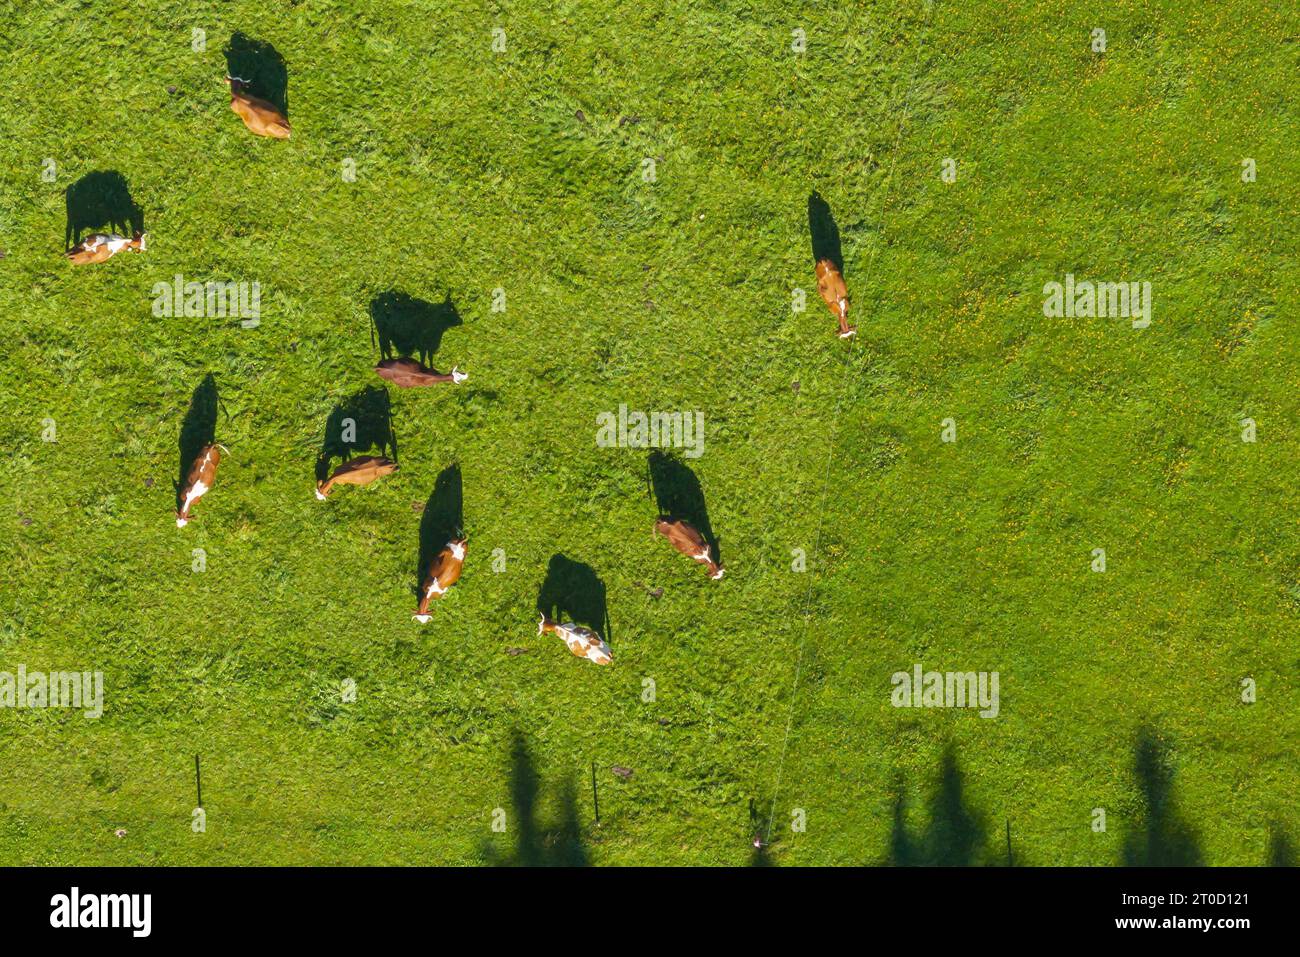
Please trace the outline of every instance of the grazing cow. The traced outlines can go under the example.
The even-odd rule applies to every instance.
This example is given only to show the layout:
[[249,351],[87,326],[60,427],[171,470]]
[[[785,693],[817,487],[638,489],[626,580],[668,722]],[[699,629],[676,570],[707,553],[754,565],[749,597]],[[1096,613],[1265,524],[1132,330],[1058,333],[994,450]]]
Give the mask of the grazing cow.
[[383,360],[375,368],[375,372],[381,377],[402,388],[428,386],[440,383],[450,382],[458,384],[468,378],[467,374],[459,371],[454,365],[450,373],[441,373],[425,366],[415,359],[403,357]]
[[547,633],[555,634],[563,640],[572,654],[577,657],[584,658],[598,665],[606,665],[612,663],[612,654],[607,644],[594,630],[572,623],[558,623],[551,620],[542,612],[539,627],[539,635]]
[[343,463],[323,482],[318,483],[316,489],[316,497],[322,501],[326,499],[335,484],[347,484],[363,486],[379,478],[393,473],[398,470],[399,465],[386,457],[365,455],[358,457]]
[[249,81],[227,75],[224,80],[231,88],[231,109],[241,118],[248,129],[255,134],[273,138],[286,139],[290,137],[290,124],[282,112],[274,105],[268,101],[242,91]]
[[681,553],[707,566],[709,577],[716,580],[724,576],[724,568],[713,560],[709,544],[698,530],[684,520],[661,517],[655,523],[654,531],[667,538],[671,545]]
[[145,251],[146,247],[147,234],[137,232],[129,239],[117,234],[95,233],[88,235],[67,252],[66,256],[73,265],[102,263],[126,248],[136,251]]
[[816,264],[816,275],[819,293],[829,309],[839,322],[838,338],[852,338],[856,333],[856,327],[848,324],[847,319],[848,302],[846,285],[840,272],[830,259],[821,259]]
[[199,499],[211,489],[223,447],[216,444],[208,444],[202,448],[192,464],[185,481],[178,492],[178,506],[176,522],[178,528],[182,528],[189,522],[191,508]]
[[466,551],[467,540],[463,538],[450,540],[444,548],[431,562],[420,592],[421,598],[417,611],[413,618],[422,624],[430,622],[429,606],[432,599],[442,597],[450,587],[459,580]]

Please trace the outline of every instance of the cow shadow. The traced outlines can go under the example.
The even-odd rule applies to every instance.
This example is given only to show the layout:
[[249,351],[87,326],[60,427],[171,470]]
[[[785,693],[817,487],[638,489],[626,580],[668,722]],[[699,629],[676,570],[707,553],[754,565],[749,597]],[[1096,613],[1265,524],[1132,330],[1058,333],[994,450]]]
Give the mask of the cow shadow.
[[566,619],[595,630],[608,642],[612,641],[607,602],[606,585],[590,566],[557,553],[549,561],[546,575],[537,597],[537,610],[555,622]]
[[667,518],[685,520],[697,529],[708,544],[717,563],[722,564],[719,540],[713,532],[701,485],[693,470],[677,457],[655,449],[648,455],[648,482],[660,515]]
[[240,32],[234,32],[224,50],[228,75],[246,80],[245,90],[252,95],[268,101],[278,108],[288,118],[288,100],[287,96],[288,74],[284,59],[271,43],[253,39]]
[[70,249],[81,241],[83,233],[105,229],[129,237],[136,233],[144,233],[144,213],[133,199],[126,180],[119,172],[109,170],[88,173],[69,186],[65,193],[66,217],[65,248]]
[[965,796],[961,772],[953,749],[950,745],[945,750],[941,763],[938,783],[928,801],[929,818],[924,829],[917,835],[910,834],[905,826],[906,792],[900,777],[895,783],[893,814],[887,864],[895,866],[974,866],[982,863],[986,841],[986,829],[978,814],[968,806]]
[[181,504],[180,494],[191,467],[203,449],[214,442],[219,397],[214,375],[208,372],[192,394],[191,402],[183,420],[179,438],[179,470],[175,485],[178,509]]
[[431,561],[453,538],[463,537],[463,498],[462,475],[460,465],[453,463],[442,470],[424,507],[419,528],[419,551],[416,572],[416,588],[417,592]]
[[843,263],[840,234],[837,224],[828,204],[817,191],[813,191],[808,198],[808,221],[814,262],[829,258],[843,275]]
[[488,846],[484,854],[491,863],[498,866],[588,866],[590,862],[584,843],[578,812],[576,790],[572,780],[568,780],[559,788],[560,812],[558,820],[549,825],[540,820],[538,805],[541,789],[541,780],[522,734],[516,730],[512,735],[510,756],[509,787],[513,812],[513,820],[518,832],[514,849],[505,855]]
[[334,457],[346,461],[358,450],[378,449],[379,453],[396,461],[398,453],[396,436],[393,430],[390,398],[387,388],[368,386],[361,391],[339,402],[328,416],[315,470],[317,483],[323,482],[328,476]]
[[1127,866],[1200,866],[1203,862],[1198,840],[1192,828],[1182,818],[1173,801],[1173,770],[1165,748],[1148,727],[1139,729],[1135,748],[1134,767],[1144,807],[1141,823],[1128,831],[1123,850],[1123,863]]
[[405,357],[416,356],[424,365],[431,365],[433,357],[440,348],[443,334],[449,329],[463,325],[462,320],[449,294],[442,303],[433,303],[398,292],[388,291],[375,296],[369,304],[369,313],[373,324],[372,343],[376,334],[382,359],[392,359],[395,354]]

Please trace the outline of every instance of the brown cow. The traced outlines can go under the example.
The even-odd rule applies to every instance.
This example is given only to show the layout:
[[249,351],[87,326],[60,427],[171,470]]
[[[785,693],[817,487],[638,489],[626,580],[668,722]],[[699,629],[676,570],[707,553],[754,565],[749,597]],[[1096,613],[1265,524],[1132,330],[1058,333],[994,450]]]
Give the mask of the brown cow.
[[847,319],[848,300],[846,286],[842,275],[830,259],[821,259],[816,264],[816,274],[818,285],[818,291],[829,309],[839,322],[839,338],[850,338],[856,334],[856,327],[848,324]]
[[458,384],[468,378],[467,374],[459,371],[454,365],[451,372],[445,374],[424,366],[415,359],[403,357],[383,360],[375,368],[375,372],[381,377],[402,388],[428,386],[440,383],[450,382]]
[[231,110],[241,117],[248,130],[260,136],[285,139],[290,138],[290,124],[284,114],[274,105],[268,101],[242,91],[249,81],[227,75],[224,80],[231,88]]
[[655,523],[654,531],[667,538],[674,548],[683,554],[706,566],[711,579],[720,579],[724,573],[723,567],[713,560],[709,544],[698,530],[684,520],[661,517]]
[[178,492],[177,528],[182,528],[189,522],[191,507],[212,488],[216,470],[221,458],[221,445],[209,444],[202,448],[192,464],[185,481]]
[[467,540],[462,538],[450,540],[444,548],[430,563],[426,578],[421,587],[421,598],[417,611],[412,618],[422,624],[430,622],[429,606],[432,599],[442,597],[450,587],[459,580],[466,551]]
[[365,455],[343,463],[323,482],[318,483],[316,489],[316,497],[322,501],[326,499],[335,484],[347,484],[363,486],[379,478],[393,473],[399,469],[399,465],[386,457]]

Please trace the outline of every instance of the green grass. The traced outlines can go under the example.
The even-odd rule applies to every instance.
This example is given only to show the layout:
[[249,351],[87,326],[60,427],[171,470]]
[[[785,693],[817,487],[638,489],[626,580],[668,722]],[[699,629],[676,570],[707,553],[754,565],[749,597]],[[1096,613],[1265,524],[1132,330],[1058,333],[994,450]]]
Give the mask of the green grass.
[[[1007,819],[1018,864],[1109,864],[1156,859],[1251,865],[1286,858],[1296,837],[1300,528],[1293,493],[1300,464],[1295,213],[1300,196],[1294,89],[1300,22],[1289,3],[1120,2],[700,4],[391,2],[157,2],[149,8],[57,0],[0,5],[0,249],[0,670],[103,669],[107,711],[97,722],[67,711],[0,710],[0,863],[123,864],[457,863],[585,857],[598,864],[746,863],[756,809],[778,864],[1002,861]],[[390,289],[460,310],[435,362],[471,373],[464,386],[392,393],[401,472],[316,503],[312,471],[331,409],[376,379],[367,303]],[[652,536],[645,451],[595,447],[595,415],[618,408],[703,411],[707,452],[694,462],[729,572],[717,583]],[[64,190],[88,172],[117,170],[146,214],[150,250],[80,270],[63,262]],[[590,565],[606,584],[616,664],[599,670],[535,635],[536,595],[555,552]],[[421,514],[439,472],[460,464],[469,555],[463,579],[422,629],[410,620]],[[287,63],[291,141],[254,139],[227,107],[222,47],[236,30],[274,45]],[[171,521],[178,438],[193,391],[210,372],[221,394],[216,436],[231,452],[184,532]],[[890,675],[914,665],[1001,673],[1001,715],[890,707]],[[1153,283],[1154,321],[1043,318],[1042,286],[1065,275]],[[262,325],[151,315],[154,282],[257,279],[264,289]],[[806,202],[816,189],[835,213],[860,339],[846,347],[814,293]],[[191,833],[194,753],[201,753],[207,833]],[[519,825],[537,774],[540,834]],[[592,822],[591,765],[600,786],[600,824]],[[1258,421],[1257,443],[1239,440],[1244,416]],[[1107,52],[1088,49],[1093,27],[1107,29]],[[957,443],[939,442],[944,418],[957,419]],[[1244,676],[1259,684],[1256,704],[1239,699]],[[1258,181],[1240,181],[1242,158],[1257,160]],[[808,290],[808,311],[791,312],[793,288]],[[807,31],[807,53],[790,51],[792,29]],[[791,571],[793,548],[807,550],[808,572]]]

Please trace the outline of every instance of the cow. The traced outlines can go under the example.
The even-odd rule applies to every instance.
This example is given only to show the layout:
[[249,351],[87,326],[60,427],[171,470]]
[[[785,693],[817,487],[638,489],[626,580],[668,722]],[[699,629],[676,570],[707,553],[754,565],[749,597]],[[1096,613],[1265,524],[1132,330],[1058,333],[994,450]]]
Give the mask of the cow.
[[362,486],[398,470],[399,465],[386,457],[365,455],[343,462],[325,481],[317,483],[316,498],[325,501],[334,485],[348,484]]
[[702,534],[693,526],[684,520],[664,516],[657,520],[654,527],[655,533],[664,536],[677,551],[706,566],[710,578],[715,580],[723,578],[724,568],[713,559],[710,546]]
[[178,490],[178,508],[176,514],[176,526],[183,529],[190,519],[190,512],[194,504],[211,489],[224,447],[214,444],[208,444],[201,449],[192,464],[183,485]]
[[598,665],[609,665],[612,661],[612,654],[608,646],[598,633],[586,627],[571,623],[558,623],[551,620],[542,612],[539,627],[539,635],[547,633],[555,634],[563,640],[572,654],[577,657],[586,659]]
[[434,598],[441,598],[460,578],[466,552],[467,538],[452,539],[431,561],[420,592],[420,602],[413,619],[422,624],[428,623],[432,617],[429,613],[430,602]]
[[146,248],[147,234],[136,232],[130,239],[114,233],[93,233],[88,235],[67,252],[66,256],[73,265],[95,264],[104,262],[125,249],[144,252]]
[[380,362],[374,370],[379,376],[402,388],[431,386],[435,384],[449,382],[459,384],[469,377],[454,366],[450,373],[442,373],[425,366],[415,359],[406,357],[386,359]]
[[822,259],[817,262],[815,271],[818,285],[818,291],[831,313],[837,318],[839,325],[838,338],[847,339],[856,335],[856,327],[849,324],[847,320],[848,299],[846,286],[843,277],[833,261],[829,259]]
[[231,88],[231,109],[241,118],[248,129],[256,135],[280,139],[289,139],[291,131],[289,121],[280,109],[268,101],[244,92],[244,88],[250,81],[238,77],[227,75],[224,80]]

